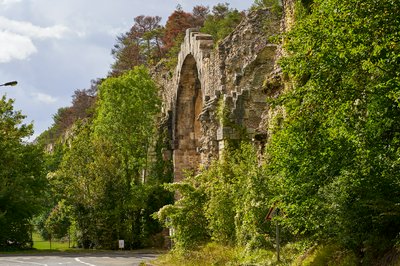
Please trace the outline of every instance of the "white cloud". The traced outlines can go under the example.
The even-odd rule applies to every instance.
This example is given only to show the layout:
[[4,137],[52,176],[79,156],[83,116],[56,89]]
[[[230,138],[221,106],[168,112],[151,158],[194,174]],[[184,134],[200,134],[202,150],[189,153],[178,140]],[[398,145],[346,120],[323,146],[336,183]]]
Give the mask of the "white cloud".
[[0,0],[0,6],[3,6],[7,8],[8,7],[12,5],[13,4],[21,2],[21,0]]
[[[49,27],[42,27],[34,25],[29,22],[11,20],[7,18],[0,16],[0,63],[4,63],[9,62],[15,59],[22,60],[37,52],[38,50],[34,43],[34,39],[59,39],[71,32],[67,27],[61,25],[57,25]],[[3,0],[0,4],[4,4],[11,3],[12,1]]]
[[59,39],[66,35],[70,30],[66,27],[61,25],[57,25],[49,27],[42,27],[36,26],[29,22],[20,21],[12,20],[0,16],[0,30],[8,31],[25,36],[32,38],[44,39],[49,38],[54,38]]
[[15,99],[16,110],[20,110],[28,116],[28,120],[34,120],[36,133],[40,133],[51,125],[52,121],[51,117],[60,107],[70,105],[71,97],[75,89],[89,88],[91,79],[105,77],[113,60],[110,51],[115,43],[115,37],[129,30],[133,23],[134,16],[142,15],[161,16],[164,23],[174,10],[177,4],[181,3],[185,11],[189,12],[195,4],[200,2],[211,7],[219,2],[229,2],[231,7],[239,8],[248,8],[254,0],[204,0],[200,1],[188,0],[172,0],[168,1],[154,0],[120,0],[116,1],[100,0],[0,0],[0,78],[2,83],[13,80],[18,80],[18,86],[10,88],[6,87],[0,90],[0,95],[7,92],[9,97]]
[[10,32],[0,30],[0,63],[4,63],[12,61],[14,59],[22,60],[28,58],[32,54],[37,52],[37,50],[31,39],[25,36],[20,35]]
[[58,101],[58,99],[50,95],[44,93],[36,92],[31,94],[34,98],[35,100],[46,104],[50,104],[54,103]]

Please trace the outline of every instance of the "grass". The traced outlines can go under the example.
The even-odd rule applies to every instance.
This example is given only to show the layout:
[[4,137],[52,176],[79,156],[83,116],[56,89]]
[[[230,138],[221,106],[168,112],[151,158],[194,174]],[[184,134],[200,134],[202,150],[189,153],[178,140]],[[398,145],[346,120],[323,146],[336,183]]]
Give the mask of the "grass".
[[[265,250],[258,250],[249,254],[244,248],[224,246],[214,243],[210,243],[196,250],[186,251],[184,252],[172,251],[168,254],[162,255],[152,262],[152,264],[157,265],[169,266],[182,265],[193,266],[216,265],[214,266],[223,265],[273,265],[273,260],[275,259],[273,251]],[[263,262],[269,262],[266,264]]]
[[324,265],[331,266],[329,265],[336,266],[353,266],[359,265],[359,261],[354,253],[348,250],[344,250],[339,247],[335,245],[322,245],[320,246],[314,247],[310,249],[293,263],[294,265],[309,266],[326,266]]
[[33,239],[33,248],[37,250],[48,250],[65,251],[71,249],[69,245],[68,241],[64,241],[52,240],[50,244],[50,241],[42,239],[40,235],[34,232],[32,237]]
[[[0,254],[34,254],[38,253],[59,252],[66,252],[70,251],[75,252],[79,251],[79,249],[71,248],[69,248],[69,244],[68,241],[63,241],[55,240],[51,241],[51,247],[50,245],[50,241],[46,240],[45,240],[37,233],[33,233],[32,235],[33,245],[32,249],[19,249],[4,251],[0,251]],[[73,244],[71,241],[71,246],[73,246]]]
[[171,266],[176,265],[186,266],[223,265],[231,266],[236,265],[270,265],[283,266],[283,265],[298,266],[355,266],[360,264],[354,253],[348,250],[344,250],[337,246],[333,245],[314,245],[304,242],[296,242],[284,245],[281,250],[279,263],[277,260],[275,250],[265,250],[261,249],[249,251],[244,248],[236,247],[227,247],[214,243],[210,243],[196,250],[187,251],[183,252],[173,251],[167,254],[160,256],[151,263],[155,265]]

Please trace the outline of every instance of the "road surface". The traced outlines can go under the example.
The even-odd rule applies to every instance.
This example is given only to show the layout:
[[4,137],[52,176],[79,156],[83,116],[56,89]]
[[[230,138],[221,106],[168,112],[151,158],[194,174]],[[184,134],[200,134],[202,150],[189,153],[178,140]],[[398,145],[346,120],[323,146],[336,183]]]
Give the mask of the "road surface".
[[118,251],[116,252],[106,252],[74,253],[38,254],[14,255],[0,255],[0,266],[74,266],[129,266],[140,265],[140,263],[149,261],[156,258],[159,254],[147,251],[139,252],[141,251],[131,252]]

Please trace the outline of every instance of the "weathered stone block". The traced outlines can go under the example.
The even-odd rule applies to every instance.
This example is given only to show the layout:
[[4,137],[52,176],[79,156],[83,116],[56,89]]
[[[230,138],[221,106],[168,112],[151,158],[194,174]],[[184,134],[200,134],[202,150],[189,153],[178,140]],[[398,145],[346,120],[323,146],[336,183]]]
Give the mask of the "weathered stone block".
[[[266,122],[262,122],[261,116],[270,117],[263,113],[268,107],[266,101],[266,95],[262,89],[265,79],[276,67],[276,56],[280,48],[268,43],[268,35],[265,31],[264,17],[271,15],[269,10],[260,10],[250,13],[236,28],[234,32],[221,41],[214,49],[213,36],[198,32],[194,29],[188,29],[178,57],[178,63],[174,75],[161,75],[157,80],[160,84],[164,103],[162,108],[167,112],[172,110],[172,127],[171,131],[175,177],[176,181],[182,180],[184,169],[196,170],[199,165],[207,165],[212,158],[217,158],[225,147],[225,140],[243,137],[240,133],[232,128],[244,128],[250,137],[255,135],[259,127],[264,127]],[[236,124],[232,127],[221,126],[217,113],[218,106],[221,101],[228,114],[229,122]],[[276,34],[279,29],[274,26],[279,24],[278,18],[268,30],[272,34]]]

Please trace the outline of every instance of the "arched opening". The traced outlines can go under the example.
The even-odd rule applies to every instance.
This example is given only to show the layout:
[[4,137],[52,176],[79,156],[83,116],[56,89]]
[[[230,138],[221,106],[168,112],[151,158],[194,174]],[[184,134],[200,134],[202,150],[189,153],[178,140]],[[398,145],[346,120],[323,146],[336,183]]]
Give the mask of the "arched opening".
[[196,171],[200,162],[200,155],[198,151],[200,146],[201,126],[200,122],[198,118],[203,106],[203,97],[195,59],[192,55],[188,55],[185,60],[181,69],[180,78],[178,87],[175,113],[174,132],[174,166],[175,182],[181,181],[184,177],[184,172],[188,170],[191,171]]

